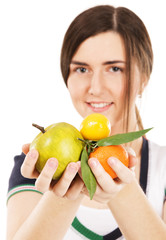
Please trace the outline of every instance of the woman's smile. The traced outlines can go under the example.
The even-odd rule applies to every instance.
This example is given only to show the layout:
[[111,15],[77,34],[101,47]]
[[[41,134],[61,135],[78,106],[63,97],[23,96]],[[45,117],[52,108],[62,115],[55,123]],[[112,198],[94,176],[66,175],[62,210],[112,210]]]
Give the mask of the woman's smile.
[[103,113],[101,112],[107,111],[111,106],[112,108],[113,102],[86,102],[88,107],[94,112]]

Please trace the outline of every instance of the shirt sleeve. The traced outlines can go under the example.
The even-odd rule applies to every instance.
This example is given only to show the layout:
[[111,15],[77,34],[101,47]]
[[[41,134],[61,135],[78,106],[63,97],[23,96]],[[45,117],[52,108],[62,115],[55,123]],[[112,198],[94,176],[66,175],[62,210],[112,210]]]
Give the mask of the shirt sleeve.
[[21,175],[21,170],[20,172],[21,166],[25,158],[25,154],[23,153],[20,154],[22,155],[18,155],[14,157],[14,164],[9,180],[8,188],[7,201],[8,201],[10,197],[19,192],[26,191],[33,191],[38,192],[42,194],[41,192],[37,191],[36,186],[35,188],[35,183],[36,179],[32,179],[26,178]]

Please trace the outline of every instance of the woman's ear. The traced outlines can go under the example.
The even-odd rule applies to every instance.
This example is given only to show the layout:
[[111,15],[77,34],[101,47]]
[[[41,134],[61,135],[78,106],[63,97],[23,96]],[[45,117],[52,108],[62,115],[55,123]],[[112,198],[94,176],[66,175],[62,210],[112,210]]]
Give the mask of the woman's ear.
[[142,77],[141,85],[140,88],[139,95],[142,96],[142,94],[144,91],[144,90],[146,87],[148,83],[149,78],[144,74]]

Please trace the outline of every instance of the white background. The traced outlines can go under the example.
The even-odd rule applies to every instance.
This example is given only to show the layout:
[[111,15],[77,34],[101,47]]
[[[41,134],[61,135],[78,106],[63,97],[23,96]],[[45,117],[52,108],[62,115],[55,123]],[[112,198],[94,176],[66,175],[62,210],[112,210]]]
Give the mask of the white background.
[[126,6],[132,10],[141,17],[147,27],[151,38],[154,51],[154,68],[148,88],[145,92],[141,104],[141,113],[145,128],[155,127],[148,135],[150,139],[162,145],[166,145],[165,134],[166,136],[166,129],[165,125],[166,119],[165,109],[166,97],[166,61],[165,57],[166,51],[166,45],[165,22],[166,24],[165,4],[164,0],[153,1],[113,0],[86,0],[82,1],[74,0],[47,1],[37,0],[21,0],[3,1],[1,0],[0,5],[0,150],[1,161],[0,174],[0,201],[1,239],[5,239],[6,217],[6,196],[8,185],[8,180],[13,164],[13,155],[20,154],[22,144],[29,142],[35,137],[38,132],[30,125],[34,122],[45,127],[53,123],[63,121],[70,123],[79,128],[82,119],[78,115],[73,107],[67,90],[63,82],[60,71],[60,54],[61,46],[64,34],[68,26],[75,16],[87,8],[95,5],[106,4],[111,4],[117,6]]

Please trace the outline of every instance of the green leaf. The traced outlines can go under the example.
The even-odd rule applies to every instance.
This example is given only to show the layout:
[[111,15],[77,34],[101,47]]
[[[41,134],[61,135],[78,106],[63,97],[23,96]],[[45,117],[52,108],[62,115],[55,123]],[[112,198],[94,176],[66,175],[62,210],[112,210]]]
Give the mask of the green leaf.
[[97,141],[97,146],[103,146],[114,145],[118,145],[130,142],[144,135],[153,128],[148,128],[150,129],[147,129],[139,131],[126,133],[122,134],[118,134],[102,139]]
[[96,184],[97,186],[96,180],[88,164],[88,154],[86,148],[86,146],[85,146],[82,152],[81,157],[81,167],[82,177],[86,187],[89,193],[90,197],[91,201],[96,190]]

